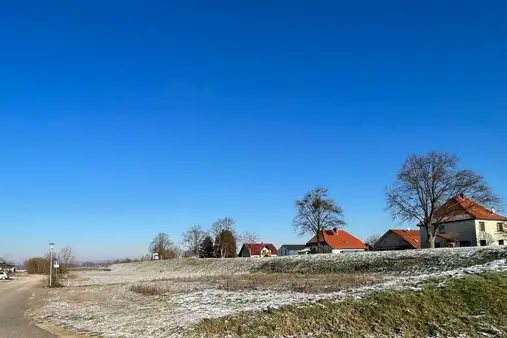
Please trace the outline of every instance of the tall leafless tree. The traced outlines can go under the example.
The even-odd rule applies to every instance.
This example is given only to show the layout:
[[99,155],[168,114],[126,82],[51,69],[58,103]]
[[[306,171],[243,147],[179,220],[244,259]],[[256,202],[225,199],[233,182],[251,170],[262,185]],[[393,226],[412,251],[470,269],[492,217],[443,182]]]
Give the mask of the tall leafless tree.
[[259,235],[253,232],[247,231],[245,231],[238,235],[238,239],[244,244],[253,243],[255,243],[259,241]]
[[[397,179],[393,185],[386,189],[387,208],[391,211],[394,218],[404,222],[417,222],[426,230],[428,243],[431,248],[435,248],[435,237],[438,233],[441,224],[455,216],[458,208],[457,202],[453,202],[453,197],[465,196],[475,203],[491,207],[499,205],[501,201],[498,197],[494,195],[482,177],[471,170],[458,168],[458,157],[445,152],[432,152],[426,155],[410,155],[403,164],[397,175]],[[473,203],[468,204],[473,207]]]
[[75,255],[72,249],[68,246],[62,248],[59,254],[60,264],[61,265],[63,269],[65,269],[69,267],[69,265],[73,264],[75,259]]
[[183,239],[182,241],[184,246],[195,256],[199,256],[199,250],[201,242],[205,238],[207,234],[200,225],[192,225],[188,230],[183,233]]
[[176,253],[174,251],[174,244],[166,233],[158,233],[154,238],[151,243],[149,247],[150,254],[157,253],[160,259],[171,259],[176,257]]
[[217,237],[225,230],[231,231],[235,238],[236,240],[237,236],[237,235],[234,227],[236,222],[235,221],[232,217],[225,217],[215,221],[212,225],[211,230],[211,235],[215,238]]
[[317,236],[317,243],[321,243],[318,237],[323,230],[334,228],[341,228],[346,224],[343,219],[343,209],[336,203],[334,199],[330,198],[327,189],[322,187],[317,187],[309,192],[300,200],[296,200],[297,214],[293,221],[294,230],[301,235],[309,233],[313,234]]

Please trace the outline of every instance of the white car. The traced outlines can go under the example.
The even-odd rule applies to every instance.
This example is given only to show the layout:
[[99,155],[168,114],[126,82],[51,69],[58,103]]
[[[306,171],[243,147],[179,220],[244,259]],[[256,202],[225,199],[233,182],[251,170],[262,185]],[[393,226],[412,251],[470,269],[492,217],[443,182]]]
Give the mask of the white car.
[[5,280],[9,279],[9,275],[4,271],[0,271],[0,280]]

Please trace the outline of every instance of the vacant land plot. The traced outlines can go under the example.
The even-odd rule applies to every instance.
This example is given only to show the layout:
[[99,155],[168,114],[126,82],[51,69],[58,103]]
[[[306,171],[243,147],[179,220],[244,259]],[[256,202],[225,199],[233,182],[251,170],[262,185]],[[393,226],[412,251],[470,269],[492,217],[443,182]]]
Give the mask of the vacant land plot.
[[[79,272],[75,279],[69,280],[66,288],[51,291],[46,304],[32,311],[31,315],[38,321],[49,322],[80,332],[97,334],[103,337],[118,337],[257,336],[306,336],[311,333],[321,336],[331,335],[358,337],[360,332],[372,336],[392,336],[394,328],[399,336],[411,336],[429,336],[425,316],[417,323],[409,322],[396,326],[393,320],[395,315],[417,316],[418,307],[407,308],[407,312],[392,312],[393,318],[370,314],[372,319],[382,321],[375,330],[363,330],[359,324],[370,325],[364,318],[368,316],[370,304],[381,301],[374,310],[384,312],[390,305],[397,309],[413,297],[431,297],[431,291],[455,290],[454,281],[472,275],[478,275],[490,272],[502,273],[506,270],[505,259],[507,253],[506,249],[442,249],[395,252],[367,253],[260,259],[201,260],[193,259],[173,261],[123,264],[111,267],[111,271]],[[359,312],[356,324],[347,326],[349,331],[332,331],[331,325],[342,327],[344,323],[352,323],[353,311],[347,312],[349,308]],[[495,328],[501,324],[487,320],[477,320],[482,325]],[[503,278],[487,276],[488,280],[500,285],[505,282]],[[468,335],[476,326],[469,325],[460,330]],[[319,309],[331,315],[314,315],[321,313]],[[450,299],[443,297],[439,302],[444,303]],[[478,306],[478,311],[488,310]],[[417,330],[407,326],[416,325]]]

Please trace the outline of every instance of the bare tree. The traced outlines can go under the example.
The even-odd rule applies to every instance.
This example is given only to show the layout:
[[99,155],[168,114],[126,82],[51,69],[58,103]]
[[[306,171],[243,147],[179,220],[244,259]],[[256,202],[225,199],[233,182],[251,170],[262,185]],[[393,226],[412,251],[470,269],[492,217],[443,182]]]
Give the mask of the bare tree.
[[478,238],[480,241],[484,241],[486,246],[493,245],[491,244],[495,243],[494,237],[489,233],[484,231],[480,231],[482,232],[479,232]]
[[391,211],[393,217],[403,222],[411,222],[415,221],[426,230],[428,243],[431,248],[435,248],[435,237],[438,233],[441,224],[455,217],[464,203],[459,204],[457,198],[467,197],[470,202],[464,205],[471,208],[478,204],[491,206],[500,204],[500,199],[494,195],[481,176],[470,170],[458,168],[458,156],[443,152],[432,152],[424,156],[410,155],[403,164],[397,175],[397,179],[391,188],[386,189],[387,209]]
[[174,254],[174,258],[183,258],[185,251],[180,245],[176,244],[175,243],[172,247],[172,250]]
[[192,225],[188,230],[183,233],[183,241],[182,239],[183,244],[188,250],[192,252],[194,256],[199,256],[199,251],[200,245],[202,241],[206,236],[207,234],[200,225]]
[[366,244],[371,248],[375,246],[375,245],[379,240],[382,237],[379,235],[377,233],[366,238],[365,243]]
[[150,254],[157,253],[160,259],[171,259],[176,257],[176,253],[174,251],[174,244],[166,233],[158,233],[154,238],[151,243],[149,247]]
[[238,238],[243,244],[254,243],[255,243],[259,241],[259,235],[253,232],[248,231],[244,231],[244,232],[239,235],[238,234]]
[[343,211],[341,207],[337,205],[334,199],[328,197],[328,189],[321,187],[317,187],[309,192],[300,200],[296,200],[296,206],[298,211],[296,216],[293,221],[294,230],[301,235],[309,233],[313,234],[317,236],[317,244],[321,242],[318,237],[323,230],[334,228],[340,228],[346,224],[343,219]]
[[68,246],[67,246],[63,248],[62,248],[59,254],[60,264],[62,265],[63,269],[66,269],[69,265],[73,264],[75,259],[75,255],[72,249]]
[[226,230],[231,232],[233,234],[235,239],[237,238],[236,232],[234,228],[236,222],[235,221],[232,217],[224,217],[224,218],[216,220],[212,225],[211,229],[211,233],[214,238],[219,237],[222,232]]

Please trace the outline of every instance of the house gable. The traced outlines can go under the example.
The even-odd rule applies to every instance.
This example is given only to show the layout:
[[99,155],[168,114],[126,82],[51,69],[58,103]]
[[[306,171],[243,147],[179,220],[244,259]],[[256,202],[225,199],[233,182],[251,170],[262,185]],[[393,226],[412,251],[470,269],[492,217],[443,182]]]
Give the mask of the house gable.
[[[474,202],[470,199],[463,196],[455,196],[447,201],[442,207],[441,210],[445,210],[448,215],[442,219],[441,223],[460,222],[460,221],[477,219],[478,220],[484,220],[507,221],[507,217],[498,214],[492,210]],[[420,227],[422,224],[418,224]]]
[[420,230],[396,229],[389,229],[377,242],[374,247],[375,250],[390,250],[413,249],[417,249],[421,248],[420,234]]
[[244,257],[257,256],[261,256],[259,255],[268,253],[267,254],[272,256],[276,256],[278,253],[278,251],[275,246],[271,243],[246,243],[248,244],[243,244],[243,245],[240,251],[239,256]]

